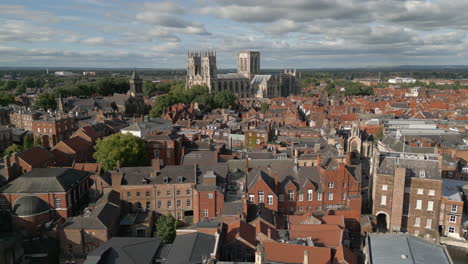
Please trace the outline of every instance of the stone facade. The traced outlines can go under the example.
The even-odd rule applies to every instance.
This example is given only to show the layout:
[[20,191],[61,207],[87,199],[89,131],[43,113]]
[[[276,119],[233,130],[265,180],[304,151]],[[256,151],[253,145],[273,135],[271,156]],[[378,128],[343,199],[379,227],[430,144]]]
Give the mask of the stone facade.
[[298,92],[300,74],[295,71],[286,71],[282,73],[271,75],[260,75],[260,52],[256,51],[240,51],[238,54],[238,60],[237,73],[217,74],[216,53],[213,51],[204,51],[200,52],[188,52],[188,62],[186,82],[186,87],[190,88],[196,85],[206,85],[211,93],[219,92],[227,90],[231,91],[240,98],[252,97],[263,98],[269,98],[283,96],[287,96],[292,93],[294,94]]

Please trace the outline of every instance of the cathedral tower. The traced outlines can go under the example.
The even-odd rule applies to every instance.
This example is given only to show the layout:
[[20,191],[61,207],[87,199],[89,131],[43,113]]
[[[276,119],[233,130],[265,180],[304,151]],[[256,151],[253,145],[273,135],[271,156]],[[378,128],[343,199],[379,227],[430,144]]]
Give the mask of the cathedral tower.
[[213,51],[206,50],[208,51],[193,52],[189,52],[188,55],[187,81],[186,84],[187,88],[190,88],[195,85],[205,85],[209,88],[210,92],[216,91],[217,79],[216,53]]
[[260,70],[260,52],[256,51],[240,51],[238,54],[238,65],[237,69],[238,73],[243,75],[250,80],[252,79],[254,75],[259,74]]
[[131,96],[136,98],[139,99],[143,99],[143,82],[141,78],[139,76],[136,71],[136,69],[134,69],[133,73],[130,79],[130,88],[129,92]]

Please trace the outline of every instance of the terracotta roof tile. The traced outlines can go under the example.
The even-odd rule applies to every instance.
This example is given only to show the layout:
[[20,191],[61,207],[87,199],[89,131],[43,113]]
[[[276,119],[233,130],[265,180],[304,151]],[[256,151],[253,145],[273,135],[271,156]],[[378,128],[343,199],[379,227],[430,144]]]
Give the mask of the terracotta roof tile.
[[309,263],[318,264],[329,264],[331,259],[331,249],[322,247],[315,247],[299,245],[279,243],[275,242],[263,242],[264,247],[266,256],[266,260],[271,262],[288,263],[303,263],[304,257],[304,251],[309,251]]

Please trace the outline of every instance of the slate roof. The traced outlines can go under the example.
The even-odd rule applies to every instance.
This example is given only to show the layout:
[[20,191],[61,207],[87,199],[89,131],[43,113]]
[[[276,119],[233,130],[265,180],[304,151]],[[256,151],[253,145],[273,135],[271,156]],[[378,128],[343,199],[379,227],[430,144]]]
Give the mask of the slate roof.
[[76,182],[80,181],[89,175],[89,172],[66,168],[36,168],[4,186],[0,189],[0,193],[36,193],[59,192],[64,192],[71,188]]
[[255,85],[266,84],[272,77],[272,75],[256,75],[252,78],[251,83],[251,85]]
[[[449,264],[453,263],[450,257],[444,247],[416,236],[401,234],[370,234],[368,240],[369,246],[370,264],[379,264],[383,263],[388,264]],[[404,259],[401,257],[403,256],[407,257]]]
[[154,259],[158,250],[161,245],[159,239],[155,238],[119,237],[114,237],[103,243],[100,247],[89,253],[84,263],[85,264],[147,264],[154,263]]
[[36,196],[32,195],[25,195],[27,196],[22,196],[16,200],[13,206],[13,214],[17,215],[18,216],[29,216],[38,214],[43,213],[50,210],[51,208],[49,204],[40,198]]
[[384,144],[388,146],[387,147],[396,152],[404,152],[402,151],[413,153],[434,153],[434,148],[430,147],[416,147],[410,146],[405,144],[399,140],[391,136],[386,136],[380,141]]
[[442,195],[451,201],[463,202],[463,192],[462,190],[464,186],[468,186],[468,182],[466,181],[449,179],[443,178]]
[[217,79],[219,80],[228,79],[226,80],[233,79],[240,79],[249,80],[244,75],[236,73],[228,73],[226,74],[217,74]]
[[155,119],[151,119],[147,121],[138,121],[129,126],[122,129],[122,130],[127,131],[141,131],[150,130],[148,131],[155,130],[172,130],[172,123],[170,120],[166,120],[161,118],[157,118]]
[[275,191],[274,184],[274,174],[277,173],[278,175],[278,181],[280,185],[280,192],[287,182],[291,180],[295,184],[296,184],[299,190],[303,189],[307,183],[312,182],[316,187],[318,191],[323,191],[321,182],[320,169],[317,167],[301,167],[296,170],[293,166],[289,167],[278,167],[269,169],[267,168],[256,168],[251,170],[247,178],[247,188],[248,190],[254,186],[258,181],[259,179],[263,179],[273,191]]
[[211,252],[213,254],[216,238],[215,236],[202,233],[195,232],[189,234],[181,235],[177,235],[172,245],[171,249],[167,258],[166,264],[191,264],[202,263],[203,256],[210,256]]
[[377,170],[378,174],[393,175],[396,167],[407,168],[407,176],[412,177],[419,177],[421,171],[425,171],[425,178],[436,179],[441,179],[441,174],[439,170],[437,161],[429,160],[406,159],[393,157],[381,157],[379,166]]

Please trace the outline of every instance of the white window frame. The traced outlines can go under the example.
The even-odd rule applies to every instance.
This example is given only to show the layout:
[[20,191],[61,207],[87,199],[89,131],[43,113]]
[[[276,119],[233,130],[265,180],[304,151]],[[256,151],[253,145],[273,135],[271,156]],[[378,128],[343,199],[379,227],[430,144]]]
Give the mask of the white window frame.
[[318,192],[317,195],[317,201],[322,201],[323,197],[323,193],[322,192]]
[[430,218],[426,219],[426,224],[425,228],[431,229],[432,227],[432,220],[433,219]]
[[449,222],[452,223],[456,223],[457,217],[456,215],[449,215]]
[[455,233],[455,227],[450,226],[449,228],[448,226],[448,233]]
[[434,201],[428,201],[427,207],[427,211],[433,211],[434,205]]
[[209,213],[208,209],[203,209],[203,217],[208,217],[209,215]]
[[381,195],[381,200],[380,205],[386,205],[387,203],[386,204],[387,198],[387,196],[385,195]]
[[435,196],[435,190],[429,190],[428,195],[431,196]]
[[264,195],[263,191],[259,191],[258,193],[258,197],[259,203],[264,203]]
[[273,200],[273,195],[269,194],[268,196],[267,194],[268,204],[269,205],[273,205],[274,199]]
[[422,178],[426,178],[426,172],[424,170],[420,170],[422,171],[419,171],[419,177]]
[[249,194],[249,202],[251,203],[255,203],[255,195],[253,194]]
[[417,227],[421,226],[420,225],[420,219],[421,221],[420,217],[416,217],[414,222],[414,226]]
[[329,182],[328,184],[328,188],[333,189],[334,187],[334,182]]
[[54,204],[55,208],[62,208],[61,205],[62,205],[61,200],[61,198],[57,197],[56,197],[54,201]]
[[307,196],[308,201],[312,201],[313,199],[313,190],[312,189],[308,189],[308,194],[307,192],[308,198]]
[[382,190],[387,191],[388,189],[388,185],[384,184],[383,186],[382,184]]
[[421,210],[422,208],[422,200],[417,200],[416,203],[416,208],[414,209]]
[[294,191],[292,190],[288,190],[288,197],[289,201],[294,201]]
[[457,205],[452,204],[451,207],[451,212],[457,212],[458,210],[456,209],[458,209]]
[[328,194],[328,199],[329,201],[333,201],[334,195],[335,194],[331,192],[329,193]]
[[208,199],[213,199],[213,193],[208,193]]
[[303,201],[303,193],[299,193],[298,196],[298,201]]
[[418,188],[417,190],[417,194],[419,195],[423,195],[424,194],[424,190],[422,188]]

